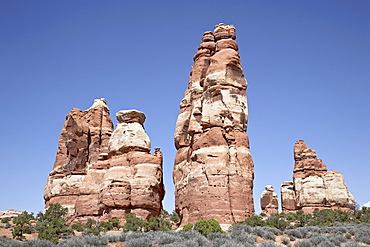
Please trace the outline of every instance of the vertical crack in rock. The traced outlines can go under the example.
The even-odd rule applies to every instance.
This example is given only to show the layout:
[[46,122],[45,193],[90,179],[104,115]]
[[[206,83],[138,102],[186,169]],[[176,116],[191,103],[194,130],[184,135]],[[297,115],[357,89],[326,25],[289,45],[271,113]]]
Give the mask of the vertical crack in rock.
[[188,87],[180,104],[180,112],[177,119],[174,137],[177,152],[174,165],[173,176],[175,187],[176,212],[180,215],[181,221],[180,226],[202,219],[215,219],[222,224],[229,225],[254,215],[254,207],[252,194],[254,173],[253,168],[253,162],[250,154],[248,137],[246,133],[246,127],[248,116],[246,94],[247,83],[242,68],[238,51],[238,46],[235,40],[235,29],[233,25],[218,24],[212,32],[205,32],[194,58],[194,63],[192,67],[188,81]]
[[69,209],[68,216],[69,221],[84,221],[92,217],[99,220],[106,220],[110,218],[117,218],[123,221],[125,213],[132,212],[142,219],[147,219],[151,216],[158,216],[162,208],[162,203],[165,193],[162,173],[162,152],[156,147],[154,155],[150,154],[151,146],[150,140],[144,129],[145,114],[136,110],[126,110],[118,112],[116,116],[119,123],[114,131],[112,121],[109,115],[109,110],[105,99],[96,99],[91,107],[85,111],[74,108],[67,116],[60,137],[56,159],[53,170],[49,174],[44,193],[46,208],[51,203],[58,203]]
[[293,173],[293,181],[284,182],[281,186],[281,197],[283,213],[294,212],[297,210],[301,209],[306,213],[311,213],[315,210],[327,209],[351,211],[355,202],[353,197],[349,191],[342,175],[336,171],[327,171],[327,168],[323,161],[317,158],[316,151],[309,148],[303,140],[298,140],[294,146],[294,159],[295,161]]

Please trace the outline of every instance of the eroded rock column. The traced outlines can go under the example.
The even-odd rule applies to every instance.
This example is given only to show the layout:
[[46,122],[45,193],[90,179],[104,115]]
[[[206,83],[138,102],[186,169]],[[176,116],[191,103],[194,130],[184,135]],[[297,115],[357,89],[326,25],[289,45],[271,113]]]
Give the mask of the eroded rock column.
[[273,186],[269,185],[267,185],[261,195],[260,200],[261,210],[262,208],[262,213],[269,215],[274,214],[278,214],[278,198]]
[[246,93],[247,84],[240,61],[234,26],[221,24],[216,26],[214,32],[205,32],[197,52],[194,57],[194,63],[190,74],[188,87],[180,104],[180,112],[177,120],[175,134],[175,144],[177,151],[173,173],[173,177],[175,185],[176,210],[181,219],[181,226],[202,219],[215,219],[222,224],[231,224],[244,219],[254,214],[254,207],[252,194],[254,173],[253,168],[253,163],[249,148],[249,141],[246,133],[248,116]]
[[352,210],[354,203],[354,199],[349,191],[342,175],[336,171],[327,171],[327,168],[323,161],[317,158],[316,151],[309,148],[302,139],[295,143],[294,150],[294,155],[295,163],[293,173],[293,182],[283,182],[281,191],[283,212],[293,212],[296,210],[301,209],[306,213],[311,213],[315,210],[330,209],[336,210],[339,209],[347,211]]
[[68,220],[84,221],[88,218],[94,218],[98,220],[106,220],[110,218],[118,218],[122,220],[125,214],[132,212],[141,218],[147,219],[151,216],[158,216],[162,208],[162,202],[165,192],[163,183],[162,164],[162,154],[159,148],[156,148],[154,154],[150,154],[151,146],[150,140],[143,127],[145,116],[142,112],[135,110],[126,110],[116,113],[118,123],[114,131],[108,108],[104,99],[95,100],[92,107],[85,111],[74,109],[67,116],[66,121],[61,133],[57,155],[53,170],[49,174],[44,193],[46,208],[51,203],[59,203],[69,209]]

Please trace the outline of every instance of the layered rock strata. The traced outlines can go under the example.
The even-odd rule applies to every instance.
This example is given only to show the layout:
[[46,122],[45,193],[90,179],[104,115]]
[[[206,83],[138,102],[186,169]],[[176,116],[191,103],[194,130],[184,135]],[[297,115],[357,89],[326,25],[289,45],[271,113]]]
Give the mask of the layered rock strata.
[[68,219],[83,221],[90,217],[104,220],[111,218],[122,218],[126,213],[133,212],[139,217],[146,219],[150,217],[159,215],[162,208],[162,201],[165,192],[163,183],[162,168],[162,152],[156,148],[154,155],[150,154],[151,144],[143,126],[145,115],[141,112],[134,110],[119,111],[116,116],[118,123],[114,131],[108,108],[104,99],[97,99],[92,107],[85,111],[74,109],[68,114],[60,137],[57,155],[53,170],[49,174],[44,193],[46,208],[51,203],[58,203],[69,209]]
[[214,32],[205,32],[200,45],[194,57],[194,61],[188,82],[188,87],[180,104],[180,112],[177,120],[174,138],[177,151],[173,173],[175,188],[176,211],[181,219],[181,226],[202,219],[215,219],[222,224],[231,224],[254,215],[254,207],[252,194],[254,174],[254,167],[249,147],[249,140],[246,133],[248,116],[246,93],[247,84],[240,61],[234,26],[230,25],[220,24],[215,27]]
[[337,209],[348,211],[352,210],[354,203],[354,198],[348,190],[343,176],[338,171],[327,171],[327,168],[323,161],[317,158],[316,151],[308,148],[303,140],[300,140],[295,143],[294,150],[294,155],[295,163],[293,173],[293,182],[284,182],[281,187],[281,192],[282,208],[284,213],[291,212],[301,209],[306,213],[311,213],[315,210],[328,209],[338,210]]
[[260,199],[260,203],[262,211],[262,213],[269,215],[274,214],[278,214],[278,197],[272,185],[267,185],[261,195]]

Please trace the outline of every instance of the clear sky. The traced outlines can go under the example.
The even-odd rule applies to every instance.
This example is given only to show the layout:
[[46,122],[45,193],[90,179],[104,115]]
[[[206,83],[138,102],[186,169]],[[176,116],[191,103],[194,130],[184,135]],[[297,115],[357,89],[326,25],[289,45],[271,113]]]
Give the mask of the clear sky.
[[147,115],[145,127],[154,148],[160,147],[164,156],[164,177],[166,189],[164,208],[171,212],[174,208],[174,188],[172,180],[172,171],[175,154],[173,135],[180,102],[185,91],[192,61],[203,33],[221,22],[235,25],[243,68],[249,84],[247,90],[249,109],[248,133],[255,166],[254,194],[256,213],[260,212],[259,199],[265,185],[273,185],[278,195],[281,182],[292,180],[293,163],[293,144],[302,138],[310,148],[314,149],[330,170],[337,170],[343,174],[350,191],[361,206],[370,200],[370,22],[370,0],[278,1],[215,1],[81,1],[12,1],[0,0],[0,102],[1,106],[0,179],[0,210],[25,210],[37,213],[44,208],[43,191],[47,177],[53,166],[60,132],[67,114],[75,107],[84,110],[90,107],[94,98],[106,98],[115,123],[115,112],[124,109],[138,109]]

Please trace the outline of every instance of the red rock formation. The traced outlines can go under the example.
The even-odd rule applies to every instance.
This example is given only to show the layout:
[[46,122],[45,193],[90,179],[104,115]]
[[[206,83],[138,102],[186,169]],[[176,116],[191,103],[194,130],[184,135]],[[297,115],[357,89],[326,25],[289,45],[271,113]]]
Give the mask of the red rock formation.
[[306,213],[311,213],[315,210],[327,209],[328,208],[335,210],[339,209],[347,211],[351,210],[354,204],[354,198],[348,190],[343,177],[338,171],[327,171],[326,165],[319,159],[317,159],[315,151],[308,148],[304,141],[301,140],[296,142],[294,149],[294,157],[295,161],[293,178],[293,182],[283,182],[281,190],[283,212],[286,213],[301,209]]
[[190,74],[188,87],[180,104],[180,112],[177,120],[174,138],[177,151],[173,173],[175,188],[176,210],[181,218],[181,226],[202,219],[215,219],[222,224],[231,224],[254,215],[254,209],[252,193],[254,173],[253,168],[254,167],[249,148],[249,141],[246,132],[246,125],[248,117],[246,94],[247,83],[244,76],[240,61],[237,44],[235,40],[235,28],[231,25],[220,24],[216,26],[214,32],[205,32],[200,45],[194,57],[194,63]]
[[274,214],[278,214],[278,198],[273,186],[269,185],[267,185],[261,195],[260,200],[261,210],[262,208],[262,213],[269,215]]
[[143,113],[135,110],[121,111],[117,113],[118,124],[114,132],[108,108],[104,99],[95,100],[93,107],[85,111],[74,109],[67,116],[65,124],[61,133],[57,155],[53,170],[49,175],[44,195],[47,208],[50,203],[58,203],[69,208],[69,220],[85,220],[91,217],[104,220],[111,218],[122,218],[126,213],[133,212],[139,217],[146,218],[159,215],[164,195],[164,188],[162,176],[162,153],[157,148],[154,155],[150,154],[150,141],[143,128],[145,117]]

